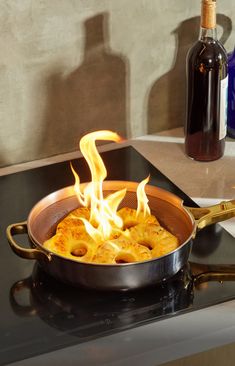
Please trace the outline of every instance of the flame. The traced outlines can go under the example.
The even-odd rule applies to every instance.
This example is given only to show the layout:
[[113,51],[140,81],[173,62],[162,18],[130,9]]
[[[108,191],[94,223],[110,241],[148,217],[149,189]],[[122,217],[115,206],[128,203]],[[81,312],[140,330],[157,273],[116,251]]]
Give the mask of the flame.
[[[115,192],[106,197],[103,196],[103,182],[107,176],[107,171],[101,157],[98,152],[96,145],[96,140],[104,140],[117,142],[121,142],[121,137],[117,134],[108,130],[102,130],[90,133],[81,138],[80,143],[80,149],[90,169],[91,175],[91,181],[86,186],[82,192],[81,188],[79,175],[75,171],[71,163],[70,164],[75,180],[74,190],[81,205],[90,208],[90,216],[89,221],[83,218],[80,218],[83,222],[88,233],[97,243],[112,238],[112,234],[121,230],[123,226],[122,218],[117,213],[118,208],[126,193],[126,188]],[[148,206],[148,200],[144,190],[146,184],[149,180],[149,177],[148,177],[140,183],[137,190],[138,207],[137,212],[137,216],[141,211],[145,215],[150,214],[150,210]]]
[[145,192],[145,186],[149,181],[150,176],[149,178],[149,176],[141,182],[140,183],[138,186],[137,191],[137,199],[138,203],[137,208],[137,216],[142,212],[144,217],[146,217],[148,215],[150,215],[150,209],[148,205],[148,200],[147,196]]

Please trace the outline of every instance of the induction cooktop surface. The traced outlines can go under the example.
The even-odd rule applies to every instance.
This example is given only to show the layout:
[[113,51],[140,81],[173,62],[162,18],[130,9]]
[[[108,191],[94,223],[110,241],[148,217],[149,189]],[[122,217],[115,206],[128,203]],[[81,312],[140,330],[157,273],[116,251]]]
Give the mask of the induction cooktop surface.
[[[47,275],[36,262],[17,257],[11,250],[7,241],[5,231],[9,224],[24,221],[32,208],[41,198],[61,188],[74,184],[74,179],[70,169],[69,161],[64,162],[0,177],[1,200],[0,283],[1,301],[0,322],[1,326],[0,341],[0,365],[8,364],[40,354],[111,334],[161,320],[167,317],[174,317],[180,314],[206,307],[235,298],[235,280],[230,276],[230,281],[210,280],[195,284],[194,280],[197,275],[204,271],[206,265],[235,263],[235,255],[234,238],[218,224],[212,225],[199,232],[194,241],[188,264],[183,268],[170,280],[149,288],[121,293],[101,292],[76,288],[63,284]],[[150,174],[150,184],[169,190],[183,199],[185,206],[198,207],[190,198],[132,147],[125,147],[101,154],[107,169],[109,180],[125,180],[139,182]],[[89,170],[83,157],[72,162],[83,182],[90,180]],[[28,235],[19,235],[18,241],[25,246],[29,245]]]

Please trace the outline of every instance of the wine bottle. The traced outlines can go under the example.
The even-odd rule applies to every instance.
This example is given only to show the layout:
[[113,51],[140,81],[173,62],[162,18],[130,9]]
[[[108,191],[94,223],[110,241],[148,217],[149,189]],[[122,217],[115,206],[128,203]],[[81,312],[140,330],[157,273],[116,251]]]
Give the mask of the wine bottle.
[[185,151],[188,156],[195,160],[202,161],[212,161],[218,159],[224,155],[225,140],[227,129],[227,102],[228,74],[227,55],[225,50],[221,43],[217,40],[216,17],[216,0],[202,0],[200,33],[198,41],[194,44],[187,54],[186,69],[187,86],[185,139]]
[[235,138],[235,47],[233,51],[228,56],[228,112],[227,119],[228,117],[227,124],[227,130],[228,136],[232,137],[230,138]]

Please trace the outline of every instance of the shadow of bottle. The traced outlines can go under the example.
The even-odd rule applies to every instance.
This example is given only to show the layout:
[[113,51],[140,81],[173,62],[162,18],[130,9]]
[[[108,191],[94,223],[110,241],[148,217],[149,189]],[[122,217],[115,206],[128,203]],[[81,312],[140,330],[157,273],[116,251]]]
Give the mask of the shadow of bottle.
[[78,142],[81,136],[87,133],[95,130],[104,129],[114,130],[122,136],[126,138],[129,120],[129,97],[128,93],[129,87],[129,67],[128,60],[119,54],[113,53],[110,48],[109,44],[108,13],[102,13],[86,20],[84,24],[84,51],[82,64],[64,78],[62,71],[56,72],[50,75],[46,82],[47,102],[45,114],[43,119],[44,131],[42,135],[39,150],[39,155],[46,156],[76,150],[78,147]]
[[[158,79],[152,86],[148,95],[148,108],[147,112],[148,124],[148,133],[155,133],[159,131],[175,128],[184,125],[185,121],[185,110],[186,88],[186,56],[189,49],[192,45],[197,40],[200,26],[200,17],[193,17],[182,22],[172,33],[174,34],[176,42],[175,56],[171,70]],[[232,27],[231,19],[222,14],[217,14],[217,24],[222,27],[223,33],[219,41],[224,44],[231,33]]]

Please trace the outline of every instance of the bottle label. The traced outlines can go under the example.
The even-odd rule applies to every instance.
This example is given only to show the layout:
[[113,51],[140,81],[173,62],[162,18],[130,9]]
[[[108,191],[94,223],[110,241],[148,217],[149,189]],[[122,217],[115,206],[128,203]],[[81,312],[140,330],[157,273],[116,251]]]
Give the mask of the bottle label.
[[227,131],[227,103],[228,85],[228,74],[227,77],[222,80],[221,79],[220,90],[220,123],[219,138],[220,140],[224,138],[225,138]]

